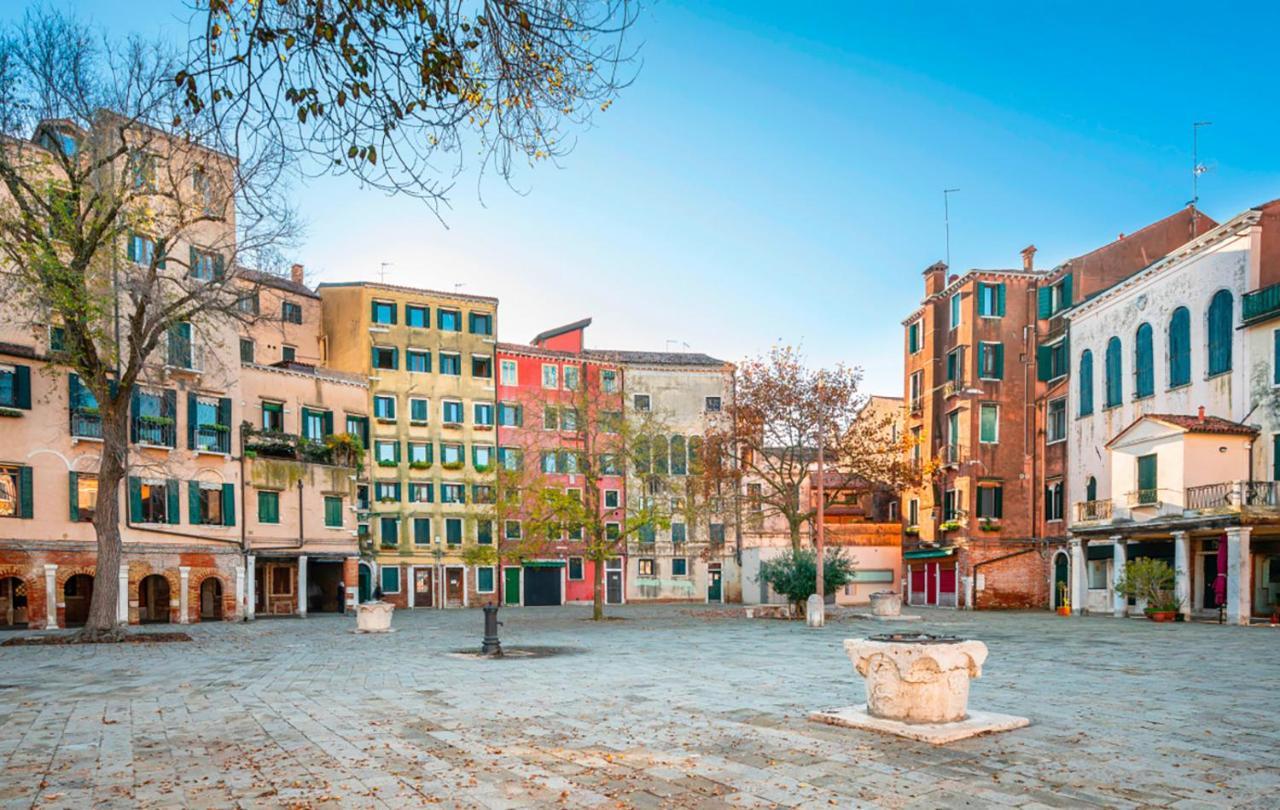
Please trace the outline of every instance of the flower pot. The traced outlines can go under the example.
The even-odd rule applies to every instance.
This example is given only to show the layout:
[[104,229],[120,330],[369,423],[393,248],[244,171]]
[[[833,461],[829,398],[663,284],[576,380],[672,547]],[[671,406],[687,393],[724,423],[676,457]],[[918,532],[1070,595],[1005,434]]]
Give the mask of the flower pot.
[[1071,608],[1065,605],[1063,606],[1059,606],[1056,611],[1058,615],[1065,616],[1071,616]]
[[1149,619],[1156,622],[1174,622],[1177,615],[1177,611],[1159,611],[1151,610],[1146,613]]

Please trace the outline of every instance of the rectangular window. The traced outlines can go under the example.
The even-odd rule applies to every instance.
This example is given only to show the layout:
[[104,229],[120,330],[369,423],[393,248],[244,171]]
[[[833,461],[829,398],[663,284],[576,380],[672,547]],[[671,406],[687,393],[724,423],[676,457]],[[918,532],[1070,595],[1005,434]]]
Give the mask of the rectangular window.
[[1138,457],[1137,462],[1137,474],[1138,482],[1137,503],[1142,505],[1158,503],[1158,470],[1157,455],[1150,454]]
[[460,332],[462,328],[461,319],[461,314],[458,310],[437,309],[437,328],[442,331],[447,331]]
[[280,523],[279,493],[274,491],[259,491],[257,495],[258,509],[258,522],[264,524],[276,524]]
[[1062,520],[1063,512],[1063,483],[1060,479],[1047,484],[1045,488],[1045,519],[1050,522]]
[[266,401],[261,402],[262,420],[262,427],[264,431],[280,432],[284,432],[284,408],[283,403]]
[[463,523],[461,518],[446,518],[445,522],[446,534],[446,543],[449,545],[459,545],[462,543],[463,529]]
[[430,323],[429,318],[429,310],[427,306],[407,304],[405,310],[406,325],[412,328],[429,328]]
[[506,520],[504,523],[504,539],[515,540],[520,539],[522,535],[521,524],[519,520]]
[[920,411],[923,407],[923,396],[922,392],[923,384],[923,371],[916,371],[910,374],[909,381],[910,408],[913,413]]
[[1002,485],[979,484],[977,491],[977,514],[978,518],[995,519],[1002,519]]
[[716,413],[721,411],[722,403],[721,397],[717,396],[709,396],[704,398],[704,411],[710,413]]
[[687,529],[686,524],[674,521],[671,525],[671,538],[672,542],[677,544],[686,542],[687,538]]
[[463,446],[457,443],[442,443],[441,446],[442,465],[447,469],[461,469],[464,463]]
[[919,351],[921,347],[920,334],[920,322],[916,321],[908,325],[907,330],[907,342],[908,352],[913,354]]
[[999,439],[999,409],[997,404],[983,403],[980,407],[980,443],[997,443]]
[[573,391],[578,389],[579,383],[579,368],[571,365],[565,365],[563,368],[563,385],[564,389]]
[[518,471],[523,469],[523,451],[519,448],[507,447],[503,447],[498,450],[499,461],[504,469],[510,471]]
[[452,504],[465,503],[465,485],[456,483],[441,483],[441,503]]
[[375,395],[373,399],[374,405],[374,417],[380,420],[393,421],[396,419],[396,398],[392,395]]
[[1065,397],[1048,401],[1046,419],[1046,443],[1052,443],[1066,440],[1067,408],[1067,402]]
[[346,415],[345,426],[345,432],[359,439],[362,447],[369,447],[369,423],[367,417],[354,415]]
[[410,420],[411,424],[424,425],[429,422],[429,399],[418,397],[412,397],[408,400],[410,407]]
[[157,243],[150,237],[136,233],[130,233],[127,243],[127,258],[133,262],[145,266],[149,266],[155,257]]
[[907,517],[909,526],[918,526],[919,520],[919,500],[914,498],[913,498],[908,501],[908,512]]
[[965,380],[964,353],[964,347],[959,347],[946,354],[946,377],[947,381],[963,384]]
[[259,296],[257,292],[253,292],[244,295],[236,301],[236,307],[238,311],[250,315],[258,315],[260,309]]
[[412,373],[431,373],[431,355],[429,351],[416,349],[406,349],[406,370]]
[[432,444],[421,442],[408,442],[408,460],[411,467],[416,469],[429,467],[432,462]]
[[431,543],[431,520],[427,517],[415,517],[413,520],[413,542],[417,545],[425,545]]
[[651,408],[651,399],[649,394],[636,394],[633,398],[633,406],[636,411],[641,412],[648,412]]
[[472,355],[472,377],[482,379],[491,379],[493,375],[493,358],[489,355]]
[[949,328],[953,331],[961,325],[961,296],[959,292],[951,296],[949,304],[950,314]]
[[399,445],[398,441],[390,440],[376,440],[374,444],[374,460],[380,466],[389,467],[393,467],[397,465],[399,460]]
[[559,430],[559,411],[555,406],[545,405],[542,412],[543,420],[543,430]]
[[384,594],[395,594],[400,592],[400,568],[397,566],[385,566],[380,569],[381,583],[381,589]]
[[398,349],[391,347],[387,347],[373,346],[371,354],[371,364],[374,369],[391,370],[396,370],[398,367]]
[[476,523],[477,529],[477,543],[483,545],[489,545],[493,544],[494,524],[493,520],[483,519],[478,519]]
[[616,541],[620,539],[621,535],[621,527],[619,523],[615,522],[607,522],[605,525],[605,535],[607,540],[612,541]]
[[375,496],[378,502],[382,502],[386,503],[393,502],[400,503],[401,497],[400,483],[396,482],[380,481],[375,483]]
[[294,346],[284,345],[282,348],[282,361],[287,362],[294,362],[296,358],[296,350]]
[[341,528],[343,525],[343,501],[341,497],[335,496],[324,496],[324,525],[329,528]]
[[394,325],[396,322],[396,304],[392,302],[374,300],[372,304],[371,319],[374,324],[387,325]]
[[302,436],[312,441],[321,442],[332,432],[332,412],[302,408]]
[[[92,522],[95,513],[98,490],[98,479],[96,475],[85,473],[71,473],[73,488],[72,497],[71,520],[79,522]],[[5,496],[0,492],[0,515],[5,515]],[[4,476],[3,469],[0,469],[0,477]]]
[[514,360],[504,360],[500,361],[500,381],[503,386],[518,386],[518,363]]
[[1066,376],[1069,371],[1069,349],[1068,342],[1065,338],[1052,344],[1039,346],[1036,353],[1037,373],[1037,379],[1041,381],[1051,381]]
[[495,589],[494,585],[495,579],[494,568],[490,566],[482,566],[476,568],[476,593],[493,593]]
[[521,406],[507,403],[498,403],[498,423],[503,426],[512,427],[519,427],[522,423]]
[[379,521],[379,537],[380,545],[385,548],[396,548],[399,544],[399,518],[390,516],[382,516]]
[[132,411],[134,439],[139,443],[155,446],[176,447],[176,431],[175,427],[176,409],[176,391],[155,392],[135,390]]
[[211,397],[199,397],[189,394],[188,405],[188,418],[191,422],[190,426],[189,445],[192,449],[209,452],[230,453],[231,427],[231,400]]
[[540,451],[540,468],[543,473],[555,473],[559,472],[559,461],[560,455],[558,451],[550,450],[552,451]]
[[687,559],[682,557],[677,557],[671,559],[672,577],[682,577],[687,576]]
[[1003,283],[997,284],[979,283],[978,288],[978,316],[983,317],[1002,317],[1005,313],[1005,287]]
[[722,546],[725,542],[725,527],[723,523],[713,523],[709,524],[709,530],[708,535],[711,545],[716,546]]
[[571,581],[581,581],[584,577],[583,557],[571,557],[568,559],[567,574],[567,579]]
[[487,313],[469,312],[469,331],[473,334],[488,336],[493,335],[493,316]]
[[255,363],[255,345],[253,340],[245,338],[239,338],[239,354],[241,363]]
[[615,393],[617,390],[617,374],[615,370],[609,369],[601,370],[601,388],[604,393]]
[[299,304],[288,301],[282,301],[282,321],[287,323],[302,324],[303,320],[302,308]]
[[461,355],[456,353],[439,352],[439,373],[444,375],[459,376],[462,374]]
[[412,503],[430,503],[434,502],[434,489],[433,484],[429,483],[410,482],[408,486],[408,500]]
[[463,402],[454,400],[444,400],[442,403],[442,421],[446,424],[456,425],[463,423]]
[[544,364],[542,367],[542,387],[545,389],[557,389],[559,386],[559,367],[552,364]]
[[473,454],[473,465],[476,470],[481,472],[488,471],[492,466],[494,458],[494,448],[492,445],[476,444],[472,446]]
[[1003,379],[1004,348],[1002,343],[994,342],[983,342],[978,344],[978,355],[979,377],[988,380],[999,380]]
[[655,559],[649,558],[639,558],[637,561],[637,572],[638,576],[647,577],[652,577],[656,576],[657,568]]

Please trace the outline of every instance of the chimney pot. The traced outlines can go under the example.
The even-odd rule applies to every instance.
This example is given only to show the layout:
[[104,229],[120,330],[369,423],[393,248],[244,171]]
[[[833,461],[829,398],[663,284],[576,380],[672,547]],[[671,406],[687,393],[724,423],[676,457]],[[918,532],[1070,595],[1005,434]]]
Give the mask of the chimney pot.
[[1037,250],[1033,244],[1028,246],[1021,251],[1021,255],[1023,260],[1023,267],[1024,271],[1029,272],[1033,271],[1034,267],[1034,256]]
[[295,262],[291,267],[291,277],[293,282],[299,284],[304,284],[304,265]]
[[1202,404],[1198,409],[1198,420],[1202,425],[1205,421],[1205,409]]

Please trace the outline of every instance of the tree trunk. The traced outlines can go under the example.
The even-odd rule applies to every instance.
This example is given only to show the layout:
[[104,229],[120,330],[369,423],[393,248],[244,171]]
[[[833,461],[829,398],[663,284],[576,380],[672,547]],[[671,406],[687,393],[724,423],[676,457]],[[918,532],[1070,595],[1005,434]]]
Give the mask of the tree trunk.
[[112,411],[102,408],[103,445],[98,477],[98,488],[93,524],[97,539],[97,554],[93,588],[87,620],[78,636],[97,639],[124,636],[124,631],[118,618],[119,578],[122,550],[119,486],[125,474],[124,460],[128,451],[127,438],[127,406],[121,405]]
[[791,544],[794,551],[799,551],[801,548],[801,537],[800,535],[801,521],[789,518],[788,520]]
[[593,575],[593,609],[592,618],[595,622],[604,619],[604,589],[603,585],[605,561],[602,554],[600,559],[595,561]]

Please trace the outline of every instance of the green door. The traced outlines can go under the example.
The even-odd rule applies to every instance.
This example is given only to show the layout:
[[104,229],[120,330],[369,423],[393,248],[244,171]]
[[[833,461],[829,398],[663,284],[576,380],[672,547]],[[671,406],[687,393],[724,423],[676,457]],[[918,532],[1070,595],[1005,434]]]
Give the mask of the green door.
[[1054,591],[1053,595],[1054,607],[1058,608],[1069,602],[1069,566],[1067,554],[1058,554],[1055,559],[1054,574]]
[[1137,458],[1138,474],[1138,504],[1150,504],[1158,502],[1157,475],[1157,455],[1151,454]]
[[358,565],[358,598],[360,603],[364,603],[370,600],[371,596],[371,588],[369,567],[364,565]]
[[521,569],[517,567],[504,568],[504,603],[508,605],[520,605],[520,581]]
[[708,572],[708,587],[707,598],[708,602],[721,602],[721,571],[717,569],[713,569]]

